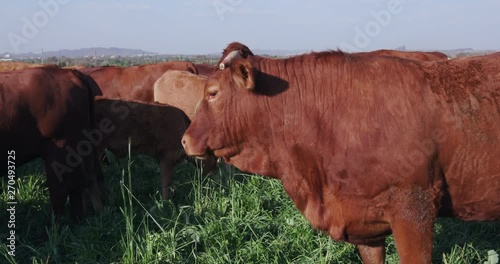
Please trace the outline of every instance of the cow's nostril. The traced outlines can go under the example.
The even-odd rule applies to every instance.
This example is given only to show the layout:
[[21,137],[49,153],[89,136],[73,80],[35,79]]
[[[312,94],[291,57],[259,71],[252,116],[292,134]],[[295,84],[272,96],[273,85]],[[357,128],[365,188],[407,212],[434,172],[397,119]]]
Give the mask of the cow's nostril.
[[187,142],[185,138],[182,138],[181,143],[183,147],[185,147]]

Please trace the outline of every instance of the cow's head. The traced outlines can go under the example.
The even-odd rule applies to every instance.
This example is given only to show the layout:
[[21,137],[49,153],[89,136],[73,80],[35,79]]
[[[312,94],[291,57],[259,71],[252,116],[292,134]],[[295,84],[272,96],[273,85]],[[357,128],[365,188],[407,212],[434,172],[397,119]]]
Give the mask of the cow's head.
[[226,64],[206,81],[203,98],[200,103],[190,126],[182,139],[182,143],[188,155],[200,157],[206,157],[207,153],[213,152],[216,156],[225,158],[227,160],[238,153],[247,136],[246,130],[250,130],[250,125],[256,114],[255,107],[251,107],[256,99],[257,95],[254,91],[256,80],[256,72],[249,61],[240,57],[235,53],[227,55],[233,59],[230,61],[226,61]]
[[250,49],[245,45],[241,43],[237,42],[232,42],[223,50],[222,55],[220,59],[216,65],[220,65],[224,60],[227,60],[227,56],[230,54],[234,54],[234,51],[237,51],[239,56],[243,58],[248,58],[248,56],[252,56],[254,55]]

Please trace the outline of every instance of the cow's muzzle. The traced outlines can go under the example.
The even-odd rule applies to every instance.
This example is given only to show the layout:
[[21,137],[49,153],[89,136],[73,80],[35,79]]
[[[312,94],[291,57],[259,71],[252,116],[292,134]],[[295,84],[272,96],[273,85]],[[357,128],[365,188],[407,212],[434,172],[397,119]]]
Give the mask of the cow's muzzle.
[[207,153],[207,148],[203,147],[199,144],[192,144],[196,142],[196,141],[187,134],[185,134],[182,138],[181,142],[187,155],[195,157],[199,159],[207,159],[209,155]]

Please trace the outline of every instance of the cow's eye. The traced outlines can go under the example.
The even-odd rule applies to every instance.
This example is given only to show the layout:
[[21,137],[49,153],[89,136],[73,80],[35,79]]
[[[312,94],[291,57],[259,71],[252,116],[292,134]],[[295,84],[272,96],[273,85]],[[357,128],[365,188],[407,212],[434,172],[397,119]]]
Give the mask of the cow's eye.
[[212,101],[215,100],[217,95],[218,95],[218,91],[216,90],[212,91],[210,91],[208,97],[208,101]]

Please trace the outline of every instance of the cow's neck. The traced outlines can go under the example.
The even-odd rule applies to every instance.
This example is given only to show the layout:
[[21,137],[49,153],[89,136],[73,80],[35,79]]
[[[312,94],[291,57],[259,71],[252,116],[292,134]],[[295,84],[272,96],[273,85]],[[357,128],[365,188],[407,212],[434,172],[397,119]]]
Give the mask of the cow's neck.
[[[330,120],[325,120],[324,113],[334,107],[331,102],[323,101],[334,98],[334,89],[327,90],[307,91],[316,85],[314,79],[304,79],[304,72],[292,73],[285,64],[275,67],[283,69],[271,75],[288,83],[287,89],[273,96],[262,96],[256,99],[250,106],[256,108],[258,118],[251,130],[252,137],[240,146],[241,151],[235,156],[231,158],[230,163],[242,170],[280,179],[285,189],[297,207],[311,223],[315,227],[326,231],[336,239],[343,239],[343,222],[341,208],[335,207],[334,194],[324,188],[328,187],[326,175],[330,174],[331,161],[323,162],[322,157],[326,153],[318,153],[317,148],[330,150],[332,156],[335,145],[334,140],[328,130],[333,129],[333,125]],[[262,71],[272,69],[273,65],[266,65],[274,61],[262,59],[253,63],[256,68]],[[277,87],[281,84],[274,85],[275,79],[266,81],[265,87]],[[324,201],[324,190],[333,198],[328,201]],[[323,86],[330,87],[335,86],[322,83]],[[306,83],[295,83],[302,79]],[[314,68],[304,70],[311,72]]]

